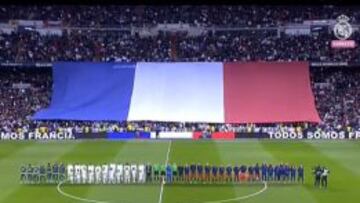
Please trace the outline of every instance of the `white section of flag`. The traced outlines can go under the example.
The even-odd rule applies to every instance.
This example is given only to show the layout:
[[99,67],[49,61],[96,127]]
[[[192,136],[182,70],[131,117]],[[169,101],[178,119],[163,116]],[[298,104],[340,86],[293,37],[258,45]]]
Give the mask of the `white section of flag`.
[[138,63],[136,68],[133,91],[129,111],[128,120],[132,121],[145,120],[162,121],[185,122],[215,122],[224,123],[224,100],[223,63],[211,63],[201,62],[197,63],[179,62],[177,63]]
[[160,132],[159,134],[159,138],[162,139],[192,139],[193,137],[193,132]]

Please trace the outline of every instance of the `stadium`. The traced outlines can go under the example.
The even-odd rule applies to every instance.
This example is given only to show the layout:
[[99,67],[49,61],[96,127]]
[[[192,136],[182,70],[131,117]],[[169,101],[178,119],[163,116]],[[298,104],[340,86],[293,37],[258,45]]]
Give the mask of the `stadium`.
[[319,203],[360,202],[358,187],[360,183],[360,68],[359,30],[360,6],[262,6],[258,5],[216,6],[148,6],[142,5],[124,6],[29,6],[0,6],[0,203],[23,203],[27,202],[46,203],[217,203],[234,202]]

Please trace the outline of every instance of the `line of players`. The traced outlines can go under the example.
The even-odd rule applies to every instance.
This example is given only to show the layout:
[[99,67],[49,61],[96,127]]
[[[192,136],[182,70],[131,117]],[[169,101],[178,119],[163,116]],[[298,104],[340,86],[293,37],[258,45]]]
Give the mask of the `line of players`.
[[302,165],[298,167],[292,166],[285,164],[274,165],[265,163],[261,165],[257,164],[253,166],[239,165],[234,166],[191,164],[192,165],[161,164],[148,165],[140,164],[114,164],[116,163],[98,165],[70,164],[66,166],[63,164],[53,164],[48,163],[47,167],[42,165],[38,167],[30,165],[21,167],[21,182],[26,183],[58,183],[66,179],[73,184],[104,184],[155,183],[161,181],[165,181],[168,183],[193,183],[200,182],[204,183],[247,182],[265,181],[276,182],[299,182],[304,183],[304,169]]
[[131,164],[127,163],[123,164],[119,164],[111,163],[112,164],[92,165],[79,164],[71,165],[72,164],[67,165],[67,180],[72,184],[120,184],[141,183],[145,183],[146,179],[145,164]]
[[234,183],[263,181],[278,182],[284,182],[282,183],[290,182],[294,183],[295,182],[304,183],[304,167],[301,165],[297,167],[293,165],[285,164],[281,164],[275,165],[263,163],[261,166],[257,163],[253,165],[248,166],[244,165],[237,165],[233,166],[229,165],[226,166],[220,165],[221,166],[205,164],[207,165],[198,164],[182,165],[177,166],[176,164],[160,165],[155,164],[153,167],[154,173],[152,174],[148,164],[146,169],[148,177],[148,181],[159,181],[164,180],[168,183],[195,183],[199,182],[208,183],[223,183],[230,182]]
[[66,179],[66,167],[63,163],[57,164],[59,163],[50,164],[49,162],[46,166],[42,165],[38,166],[29,164],[21,166],[20,171],[20,179],[21,183],[28,184],[41,184],[45,183],[50,184],[57,183]]
[[104,184],[137,183],[145,183],[146,180],[145,165],[141,164],[140,165],[132,164],[114,164],[116,163],[97,165],[76,164],[72,164],[64,165],[63,163],[59,164],[58,163],[52,164],[48,163],[47,168],[43,165],[38,166],[34,166],[30,164],[22,166],[20,169],[20,179],[21,183],[26,184],[57,184],[63,181],[67,181],[72,184]]

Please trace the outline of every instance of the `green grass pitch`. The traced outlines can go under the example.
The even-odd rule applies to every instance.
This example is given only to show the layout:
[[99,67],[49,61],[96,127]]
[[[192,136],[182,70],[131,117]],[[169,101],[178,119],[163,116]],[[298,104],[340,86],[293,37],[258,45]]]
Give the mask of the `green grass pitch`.
[[[188,163],[194,162],[220,164],[237,164],[241,163],[250,164],[265,162],[272,163],[287,162],[297,164],[303,163],[305,170],[306,181],[304,185],[269,185],[266,191],[249,199],[234,202],[259,203],[345,203],[360,202],[360,142],[354,141],[283,141],[261,140],[240,140],[232,142],[226,141],[196,141],[176,140],[171,142],[169,162]],[[83,201],[73,200],[60,194],[55,186],[21,185],[19,181],[19,169],[22,163],[31,163],[36,164],[59,161],[70,163],[107,163],[112,162],[165,163],[170,141],[132,141],[126,142],[90,140],[92,141],[54,141],[46,142],[24,141],[0,141],[0,203],[79,203]],[[262,189],[264,185],[165,185],[162,194],[162,203],[200,203],[230,199],[247,195]],[[124,186],[118,185],[108,186],[70,186],[66,185],[62,187],[65,192],[83,198],[112,203],[159,203],[161,185],[140,185]],[[326,165],[331,171],[329,179],[329,186],[327,190],[313,188],[313,179],[311,173],[311,167],[317,164]]]

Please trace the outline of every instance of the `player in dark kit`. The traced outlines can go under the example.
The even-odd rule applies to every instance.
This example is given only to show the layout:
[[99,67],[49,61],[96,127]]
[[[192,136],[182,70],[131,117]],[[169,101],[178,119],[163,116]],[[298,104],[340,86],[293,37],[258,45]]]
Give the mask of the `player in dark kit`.
[[267,169],[268,173],[268,181],[273,181],[274,179],[274,169],[272,165],[273,164],[269,164]]
[[194,163],[190,165],[190,178],[191,182],[195,181],[196,179],[196,166]]
[[300,182],[301,181],[303,185],[304,181],[304,169],[302,165],[300,165],[297,170],[298,178],[298,182]]
[[258,163],[257,162],[254,168],[255,175],[255,179],[257,182],[260,178],[260,167]]
[[41,165],[40,168],[40,182],[42,183],[46,181],[46,169],[44,165]]
[[203,181],[204,180],[203,173],[203,167],[199,162],[196,167],[197,171],[196,177],[196,181]]
[[315,174],[315,179],[314,186],[316,187],[320,187],[320,182],[322,171],[320,167],[321,166],[318,166],[313,169],[314,176]]
[[248,170],[247,166],[243,165],[241,165],[240,170],[240,181],[242,182],[246,181],[247,177],[248,179],[246,172]]
[[188,184],[190,181],[190,167],[187,163],[185,166],[185,180]]
[[182,165],[178,165],[178,180],[179,182],[183,182],[184,180],[184,167]]
[[291,170],[289,164],[285,164],[284,170],[285,176],[285,181],[289,181],[290,180],[290,176]]
[[280,178],[279,181],[285,181],[285,168],[283,164],[280,164],[279,168],[278,169],[278,173],[280,174],[278,174]]
[[291,166],[290,169],[290,180],[291,182],[295,182],[296,180],[296,167],[295,166]]
[[59,178],[58,174],[58,170],[59,168],[57,163],[56,162],[53,166],[52,170],[53,180],[56,184],[58,181],[58,176]]
[[233,181],[232,178],[232,173],[233,167],[232,169],[231,165],[228,165],[226,168],[226,182],[232,182]]
[[211,178],[210,180],[211,166],[207,163],[205,166],[205,178],[206,182],[210,182]]
[[223,182],[225,178],[225,167],[222,165],[220,165],[219,170],[219,178],[221,182]]
[[248,169],[249,176],[249,180],[250,182],[254,181],[254,170],[252,166],[249,166]]
[[64,164],[62,162],[59,167],[59,179],[60,181],[64,181],[66,178],[66,168]]
[[274,170],[274,175],[275,179],[274,177],[275,181],[280,181],[280,167],[277,165],[275,165]]
[[267,175],[268,177],[267,170],[267,166],[264,162],[261,166],[261,180],[263,181],[267,181]]
[[236,164],[233,168],[234,174],[234,181],[236,182],[240,182],[240,167],[237,165]]
[[215,164],[214,166],[213,164],[212,169],[211,182],[216,182],[218,179],[218,168]]
[[152,166],[149,162],[145,167],[146,173],[146,182],[152,182],[153,181],[152,176]]
[[47,183],[52,183],[52,177],[53,179],[52,174],[52,168],[50,162],[49,164],[48,162],[46,171],[47,175]]

